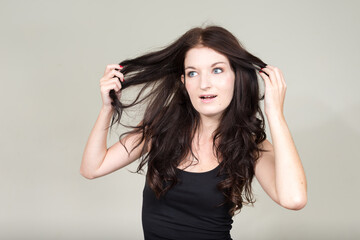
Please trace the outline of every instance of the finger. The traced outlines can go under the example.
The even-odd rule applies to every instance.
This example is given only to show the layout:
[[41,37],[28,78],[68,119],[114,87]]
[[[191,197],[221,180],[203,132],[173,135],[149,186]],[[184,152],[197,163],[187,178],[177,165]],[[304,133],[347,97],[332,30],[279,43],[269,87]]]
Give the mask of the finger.
[[264,79],[265,87],[266,88],[271,86],[271,82],[269,78],[264,72],[260,71],[259,70],[259,75]]
[[122,68],[123,67],[118,64],[109,64],[108,66],[107,64],[104,75],[108,74],[109,72],[115,69],[119,70],[122,69]]
[[100,86],[108,86],[110,84],[115,84],[119,87],[116,89],[119,90],[123,87],[122,86],[118,78],[116,77],[109,79],[103,78],[100,82]]
[[124,80],[124,75],[120,72],[116,70],[112,70],[107,74],[106,78],[109,79],[110,79],[114,77],[118,77],[118,78],[122,83]]
[[272,66],[268,65],[264,68],[262,68],[262,72],[263,71],[268,74],[269,78],[271,82],[274,86],[278,86],[278,82],[276,74]]
[[112,70],[106,74],[101,78],[100,82],[106,82],[115,77],[119,77],[117,78],[121,81],[120,79],[123,78],[122,73],[118,72],[119,71],[112,69],[114,70]]
[[121,85],[119,86],[116,82],[117,80],[117,82],[119,81],[115,78],[114,77],[114,81],[104,84],[103,87],[106,91],[107,92],[111,92],[109,91],[114,90],[115,92],[119,92],[121,89]]
[[281,80],[283,83],[283,85],[286,89],[286,84],[282,71],[280,71]]
[[275,80],[277,84],[279,87],[283,87],[283,82],[281,78],[280,71],[280,69],[276,67],[269,65],[269,68],[273,70],[271,71],[273,71],[275,76],[276,76]]
[[281,89],[285,89],[284,88],[286,89],[286,84],[281,70],[279,68],[275,67],[273,67],[274,70],[277,76],[278,80],[278,85]]
[[120,91],[122,87],[122,86],[119,80],[117,79],[119,78],[114,77],[116,78],[113,78],[111,82],[116,84],[117,88],[113,90],[117,91]]
[[263,81],[267,80],[270,84],[271,82],[271,81],[269,77],[270,77],[269,72],[266,68],[265,66],[264,68],[262,68],[259,72],[260,76],[263,76],[261,77],[265,80]]
[[124,76],[123,73],[120,72],[116,70],[115,69],[114,76],[115,77],[121,82],[124,82],[125,78],[124,80]]

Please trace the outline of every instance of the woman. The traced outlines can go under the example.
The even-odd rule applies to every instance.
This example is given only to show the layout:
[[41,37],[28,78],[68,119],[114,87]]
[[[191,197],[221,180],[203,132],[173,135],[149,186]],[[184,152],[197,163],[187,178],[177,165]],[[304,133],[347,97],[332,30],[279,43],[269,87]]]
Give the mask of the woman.
[[[245,50],[234,36],[224,28],[217,26],[210,26],[203,28],[192,28],[173,43],[163,49],[115,64],[108,65],[100,82],[103,106],[85,148],[80,171],[84,177],[91,179],[105,175],[124,167],[141,157],[137,172],[142,171],[142,167],[148,165],[143,195],[142,221],[145,239],[231,239],[230,232],[233,217],[244,204],[254,203],[251,185],[254,175],[264,190],[276,203],[287,209],[298,210],[303,208],[307,201],[307,185],[304,170],[283,114],[283,108],[286,86],[282,72],[276,67],[268,65]],[[107,149],[106,140],[109,123],[112,115],[111,127],[115,122],[120,123],[122,111],[147,100],[147,107],[142,121],[129,132],[122,135],[120,141]],[[120,102],[121,91],[129,86],[144,84],[135,101],[127,105]],[[266,139],[264,117],[259,106],[260,100],[264,100],[264,109],[269,123],[273,145]],[[265,94],[260,98],[257,71],[265,83]],[[151,86],[153,88],[144,96],[144,90]]]

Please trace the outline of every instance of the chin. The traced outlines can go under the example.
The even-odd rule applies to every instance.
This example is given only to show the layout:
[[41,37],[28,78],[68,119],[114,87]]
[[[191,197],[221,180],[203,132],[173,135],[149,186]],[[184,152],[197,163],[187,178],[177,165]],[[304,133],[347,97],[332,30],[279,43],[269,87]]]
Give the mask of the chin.
[[210,111],[206,111],[202,110],[202,111],[197,110],[200,115],[201,116],[212,117],[216,118],[220,117],[223,113],[225,109],[224,110]]

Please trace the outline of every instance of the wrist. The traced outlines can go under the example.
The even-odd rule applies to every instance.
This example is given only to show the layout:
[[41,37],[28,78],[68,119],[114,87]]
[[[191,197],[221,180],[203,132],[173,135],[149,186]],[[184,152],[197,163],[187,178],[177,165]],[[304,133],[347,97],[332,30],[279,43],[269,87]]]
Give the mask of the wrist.
[[114,110],[112,106],[108,106],[104,105],[101,107],[101,111],[106,112],[113,112],[113,110]]
[[280,121],[285,120],[285,118],[283,114],[281,113],[266,113],[266,114],[268,121],[274,120],[276,121]]

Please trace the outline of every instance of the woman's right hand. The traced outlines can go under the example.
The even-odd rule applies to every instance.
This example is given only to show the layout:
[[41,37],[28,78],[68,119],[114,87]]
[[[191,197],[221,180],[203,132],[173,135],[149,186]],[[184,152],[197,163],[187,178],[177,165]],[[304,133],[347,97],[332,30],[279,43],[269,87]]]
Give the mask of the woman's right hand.
[[120,99],[121,93],[121,86],[122,88],[120,81],[122,82],[124,81],[124,77],[122,73],[118,70],[122,69],[123,67],[117,64],[108,64],[106,68],[103,76],[100,80],[101,96],[103,103],[103,107],[109,108],[113,108],[111,104],[112,100],[109,95],[110,90],[114,89],[115,92],[118,98],[119,99]]

